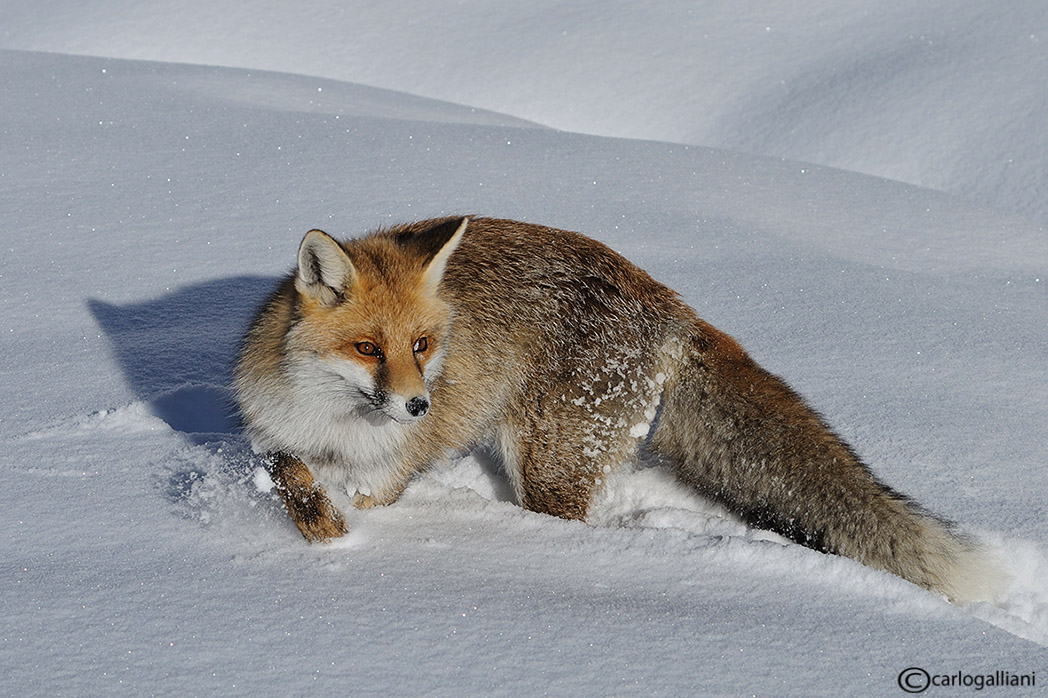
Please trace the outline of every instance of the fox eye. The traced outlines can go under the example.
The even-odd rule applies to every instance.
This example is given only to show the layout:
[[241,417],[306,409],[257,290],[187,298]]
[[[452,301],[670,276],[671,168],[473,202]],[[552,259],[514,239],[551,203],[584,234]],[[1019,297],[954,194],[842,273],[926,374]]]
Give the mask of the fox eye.
[[428,348],[428,339],[425,337],[421,337],[416,341],[413,349],[415,353],[420,353],[425,352]]
[[381,356],[381,351],[379,347],[372,342],[364,341],[356,344],[356,348],[359,353],[366,356],[376,357]]

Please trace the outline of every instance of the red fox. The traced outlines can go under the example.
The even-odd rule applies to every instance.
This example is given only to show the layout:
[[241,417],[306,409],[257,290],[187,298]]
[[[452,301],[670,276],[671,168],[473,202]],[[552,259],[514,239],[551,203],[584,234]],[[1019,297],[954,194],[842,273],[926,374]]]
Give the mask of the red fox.
[[683,483],[728,507],[753,526],[767,528],[816,550],[848,556],[961,602],[992,599],[1004,583],[990,554],[876,479],[858,457],[786,383],[758,366],[735,340],[703,321],[673,292],[608,247],[580,234],[511,220],[459,217],[415,222],[340,243],[317,229],[306,234],[299,248],[297,268],[267,301],[244,340],[236,368],[235,390],[246,431],[256,451],[268,454],[267,467],[293,521],[310,542],[345,535],[346,520],[326,492],[340,492],[361,509],[396,502],[412,476],[436,461],[487,443],[498,453],[520,506],[569,519],[585,519],[592,495],[612,470],[635,459],[642,448],[673,467]]

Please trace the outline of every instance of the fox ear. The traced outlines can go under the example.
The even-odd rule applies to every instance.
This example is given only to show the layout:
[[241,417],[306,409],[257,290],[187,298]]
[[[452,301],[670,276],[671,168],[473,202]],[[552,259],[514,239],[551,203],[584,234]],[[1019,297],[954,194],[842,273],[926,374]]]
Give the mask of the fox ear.
[[345,288],[353,283],[356,277],[356,271],[349,257],[340,245],[327,234],[319,230],[311,230],[305,236],[299,248],[298,257],[298,267],[295,282],[296,289],[304,296],[311,298],[324,305],[333,305],[337,303]]
[[449,229],[453,231],[447,239],[441,244],[423,270],[421,282],[422,287],[429,295],[435,295],[444,273],[448,259],[458,246],[470,220],[464,217],[454,228],[454,222],[446,224],[426,233],[429,237],[445,235]]

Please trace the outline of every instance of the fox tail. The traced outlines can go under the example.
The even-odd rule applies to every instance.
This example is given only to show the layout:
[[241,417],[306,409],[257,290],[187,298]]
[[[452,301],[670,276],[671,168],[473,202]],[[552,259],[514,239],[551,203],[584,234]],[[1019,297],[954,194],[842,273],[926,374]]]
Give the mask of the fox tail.
[[659,420],[650,443],[652,450],[677,466],[679,477],[706,496],[722,502],[754,526],[769,529],[816,550],[851,557],[871,567],[891,572],[920,586],[941,593],[955,603],[993,600],[1009,581],[990,550],[954,532],[950,525],[926,512],[915,503],[879,482],[851,449],[783,381],[759,367],[733,339],[698,320],[678,374],[667,384]]

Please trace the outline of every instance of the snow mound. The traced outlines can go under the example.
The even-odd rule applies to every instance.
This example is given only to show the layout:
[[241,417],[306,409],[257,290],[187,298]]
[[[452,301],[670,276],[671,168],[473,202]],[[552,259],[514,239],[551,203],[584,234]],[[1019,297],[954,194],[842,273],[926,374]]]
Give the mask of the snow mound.
[[[335,0],[314,1],[309,7],[194,0],[120,1],[104,16],[82,3],[60,0],[41,13],[35,4],[7,3],[0,47],[279,71],[359,83],[489,110],[566,130],[602,135],[700,144],[847,169],[937,189],[1048,222],[1048,139],[1042,126],[1048,95],[1039,85],[1048,68],[1048,13],[1040,0],[1018,0],[993,6],[978,0],[935,0],[918,4],[854,0],[827,5],[728,0],[642,4],[540,0],[518,5],[439,1],[346,6]],[[275,93],[244,76],[242,86],[194,84],[223,100],[230,95],[282,110],[288,104],[368,102],[369,95],[358,87],[353,100],[329,99],[330,82],[285,80]],[[410,118],[393,111],[381,115]]]

